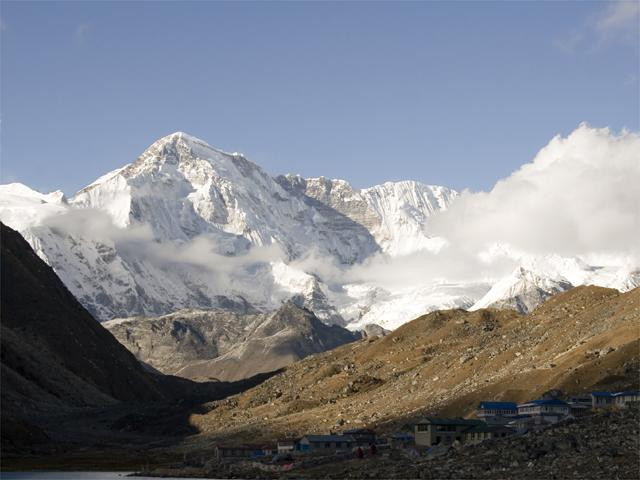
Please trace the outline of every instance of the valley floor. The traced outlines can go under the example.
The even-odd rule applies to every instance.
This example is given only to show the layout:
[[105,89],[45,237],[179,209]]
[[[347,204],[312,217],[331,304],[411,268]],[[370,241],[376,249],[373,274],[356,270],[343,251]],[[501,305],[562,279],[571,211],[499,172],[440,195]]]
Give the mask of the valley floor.
[[224,463],[212,461],[199,465],[195,464],[149,470],[145,475],[199,478],[272,478],[316,480],[320,479],[543,479],[636,479],[640,478],[640,412],[636,407],[619,411],[603,412],[553,426],[542,432],[495,440],[489,440],[477,445],[451,447],[436,456],[411,456],[400,450],[362,459],[353,458],[341,459],[336,457],[317,466],[307,467],[295,467],[290,471],[273,471],[273,466],[260,464],[256,462]]

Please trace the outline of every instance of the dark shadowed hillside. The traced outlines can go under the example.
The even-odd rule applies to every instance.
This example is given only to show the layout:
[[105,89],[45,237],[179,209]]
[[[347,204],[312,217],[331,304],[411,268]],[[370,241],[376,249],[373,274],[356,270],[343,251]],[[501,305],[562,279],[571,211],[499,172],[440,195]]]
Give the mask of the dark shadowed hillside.
[[[37,256],[21,235],[1,223],[1,361],[2,449],[17,451],[48,440],[67,428],[68,433],[58,436],[82,443],[80,430],[72,425],[79,412],[115,409],[125,403],[128,410],[123,418],[104,421],[101,428],[110,429],[112,424],[119,430],[145,430],[149,424],[159,431],[163,421],[172,420],[172,426],[166,429],[170,435],[193,430],[189,425],[187,408],[195,402],[221,398],[231,393],[236,393],[263,380],[264,376],[233,383],[223,382],[194,383],[189,380],[148,372],[128,350],[123,346],[84,309],[63,284],[51,268]],[[151,404],[158,406],[176,404],[160,414],[131,414],[133,408],[146,408]],[[89,427],[95,416],[85,415],[80,427]],[[111,433],[94,431],[92,441],[101,441],[100,436]],[[185,419],[177,420],[171,416]]]
[[80,305],[49,266],[44,263],[18,233],[2,224],[1,237],[2,381],[2,401],[3,413],[54,407],[59,408],[74,406],[98,406],[112,404],[119,400],[158,400],[165,397],[166,393],[156,379],[143,370],[138,361]]

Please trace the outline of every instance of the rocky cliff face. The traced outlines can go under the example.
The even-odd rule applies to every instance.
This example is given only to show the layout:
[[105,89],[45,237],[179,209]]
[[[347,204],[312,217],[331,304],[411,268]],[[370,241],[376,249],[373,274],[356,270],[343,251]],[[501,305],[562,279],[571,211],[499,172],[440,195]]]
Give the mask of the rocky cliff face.
[[314,314],[291,303],[287,303],[277,310],[269,313],[243,314],[219,311],[187,310],[155,318],[136,317],[103,322],[105,327],[140,360],[162,372],[199,380],[236,380],[279,369],[312,354],[322,352],[359,339],[360,335],[335,325],[329,326],[321,322]]

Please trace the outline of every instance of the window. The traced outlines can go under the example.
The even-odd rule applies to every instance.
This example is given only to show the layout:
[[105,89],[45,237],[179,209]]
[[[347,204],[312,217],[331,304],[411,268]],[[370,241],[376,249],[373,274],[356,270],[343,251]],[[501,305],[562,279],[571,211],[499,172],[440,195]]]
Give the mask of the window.
[[330,448],[331,444],[330,442],[325,442],[324,446],[326,447],[324,448]]
[[441,440],[441,437],[439,436],[436,437],[436,442],[434,443],[439,444],[440,444]]
[[428,429],[429,425],[423,424],[418,424],[417,427],[417,431],[423,431],[421,432],[428,431]]

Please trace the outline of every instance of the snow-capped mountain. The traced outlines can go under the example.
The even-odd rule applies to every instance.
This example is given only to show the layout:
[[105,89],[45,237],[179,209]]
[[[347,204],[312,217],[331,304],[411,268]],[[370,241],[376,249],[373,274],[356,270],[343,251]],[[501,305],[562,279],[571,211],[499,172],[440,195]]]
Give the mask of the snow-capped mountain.
[[[180,131],[157,140],[134,161],[99,178],[67,200],[61,192],[42,194],[20,184],[0,185],[0,220],[21,232],[41,258],[50,264],[79,301],[100,320],[139,315],[158,316],[184,309],[219,309],[244,313],[274,310],[288,300],[313,311],[323,322],[342,324],[354,329],[373,323],[389,329],[435,309],[493,306],[530,310],[552,293],[577,285],[588,283],[626,290],[640,285],[639,271],[615,262],[599,267],[575,257],[529,255],[496,249],[516,270],[506,277],[477,275],[475,279],[453,278],[431,270],[431,262],[420,268],[422,258],[437,259],[449,246],[449,239],[431,233],[429,222],[457,205],[459,194],[453,190],[412,181],[391,182],[365,189],[355,189],[345,181],[287,175],[275,178],[239,154],[223,152]],[[401,278],[408,267],[413,267],[414,275]],[[450,256],[439,266],[448,269]],[[393,281],[386,280],[391,269]]]
[[378,248],[370,233],[362,226],[334,212],[308,205],[301,196],[284,189],[260,167],[236,153],[230,154],[215,149],[204,142],[180,131],[156,141],[132,164],[103,176],[76,194],[69,202],[76,207],[95,208],[107,212],[117,227],[124,228],[141,222],[151,227],[155,238],[160,240],[185,241],[204,234],[215,236],[221,254],[240,254],[251,246],[278,245],[284,249],[288,259],[296,258],[313,247],[319,249],[321,253],[338,258],[343,264],[360,261]]
[[339,212],[361,225],[365,226],[385,253],[392,255],[406,254],[423,249],[437,251],[442,244],[442,239],[434,238],[426,229],[426,218],[435,212],[444,211],[458,194],[456,191],[440,186],[425,185],[414,181],[389,182],[369,188],[359,190],[352,188],[350,184],[343,180],[328,180],[323,177],[306,179],[299,176],[288,175],[277,177],[279,183],[291,191],[299,192]]
[[[288,263],[311,253],[329,264],[352,265],[389,246],[380,233],[395,223],[420,233],[424,216],[445,206],[456,193],[447,189],[410,182],[380,186],[381,190],[355,191],[345,182],[335,181],[352,191],[372,217],[373,234],[349,208],[338,209],[307,195],[281,178],[277,180],[241,155],[222,152],[191,136],[178,132],[155,141],[135,162],[101,176],[67,201],[59,192],[45,195],[18,184],[0,186],[0,218],[20,231],[43,259],[53,266],[63,280],[86,307],[101,320],[138,314],[161,315],[184,308],[230,308],[242,311],[277,308],[287,298],[312,309],[324,320],[331,323],[343,323],[343,319],[328,299],[330,287],[314,274],[291,267]],[[419,241],[430,241],[425,234]]]
[[572,283],[561,277],[553,278],[540,276],[519,266],[512,274],[496,282],[486,294],[469,309],[474,310],[484,308],[511,309],[526,313],[531,311],[550,297],[573,287]]

